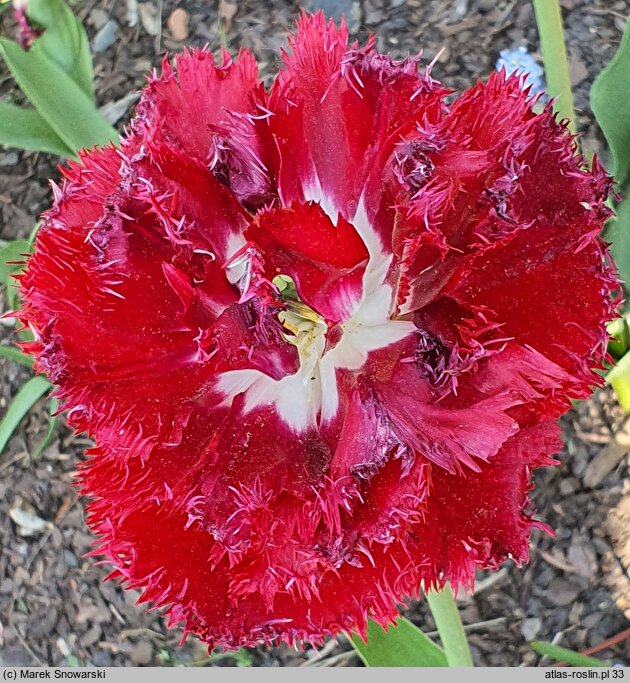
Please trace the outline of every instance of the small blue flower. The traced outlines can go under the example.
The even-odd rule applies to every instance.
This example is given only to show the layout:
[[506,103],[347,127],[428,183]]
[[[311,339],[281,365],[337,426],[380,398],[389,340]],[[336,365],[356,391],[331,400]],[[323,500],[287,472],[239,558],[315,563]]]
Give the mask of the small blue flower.
[[536,60],[533,55],[529,54],[526,48],[522,46],[513,50],[502,50],[496,65],[497,70],[504,68],[507,74],[510,75],[514,73],[526,75],[527,77],[524,83],[524,88],[531,87],[530,94],[534,96],[545,92],[545,85],[543,77],[544,73],[543,69]]

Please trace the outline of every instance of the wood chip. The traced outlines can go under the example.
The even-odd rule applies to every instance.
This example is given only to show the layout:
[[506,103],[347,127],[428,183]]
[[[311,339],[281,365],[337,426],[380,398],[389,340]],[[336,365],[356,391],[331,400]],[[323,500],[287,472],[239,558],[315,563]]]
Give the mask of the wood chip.
[[588,465],[583,476],[584,485],[589,488],[596,488],[604,479],[621,461],[628,452],[628,448],[619,444],[617,440],[613,440],[610,444],[601,449]]
[[546,552],[540,548],[538,552],[545,562],[550,565],[566,573],[578,573],[575,567],[567,562],[563,559],[554,554]]
[[446,24],[437,27],[444,38],[447,38],[458,34],[466,30],[473,29],[477,27],[482,20],[481,16],[472,16],[454,24]]
[[229,2],[226,0],[220,0],[219,5],[219,18],[223,25],[226,32],[230,31],[232,26],[232,22],[238,10],[238,5],[234,2]]
[[614,557],[605,558],[604,565],[606,582],[612,589],[618,607],[625,613],[626,617],[630,619],[630,494],[626,494],[608,516],[606,524],[606,530],[613,543]]
[[189,14],[182,8],[176,8],[170,15],[167,21],[167,27],[174,40],[178,42],[183,42],[187,40],[189,35],[189,31],[188,27],[189,23]]
[[25,504],[22,506],[17,506],[13,507],[9,510],[9,514],[13,522],[17,525],[19,535],[25,537],[37,536],[45,532],[49,532],[53,527],[51,523],[40,518],[31,507]]
[[152,3],[146,2],[138,5],[140,19],[142,26],[147,33],[152,36],[157,36],[160,30],[160,21],[158,9]]

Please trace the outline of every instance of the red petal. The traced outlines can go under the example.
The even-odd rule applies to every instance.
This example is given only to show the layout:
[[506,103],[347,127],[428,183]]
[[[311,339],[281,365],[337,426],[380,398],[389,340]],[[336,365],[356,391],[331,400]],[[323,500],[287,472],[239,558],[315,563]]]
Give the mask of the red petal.
[[375,175],[371,204],[379,205],[382,190],[378,182],[379,174],[393,147],[393,141],[401,128],[424,118],[430,119],[439,115],[442,99],[446,91],[427,76],[419,76],[416,59],[397,62],[388,57],[372,52],[373,40],[364,48],[348,44],[348,33],[345,23],[338,29],[320,13],[314,16],[303,15],[298,21],[297,35],[290,40],[291,55],[284,55],[286,70],[280,74],[272,90],[269,106],[274,115],[269,119],[269,129],[277,145],[276,169],[280,196],[284,204],[312,199],[320,202],[334,219],[338,210],[348,219],[354,215],[369,173]]
[[330,321],[337,322],[346,320],[361,299],[362,279],[368,259],[368,252],[363,242],[352,225],[342,218],[334,225],[317,204],[309,203],[261,213],[246,233],[248,238],[258,246],[264,254],[265,274],[270,280],[279,274],[288,275],[294,280],[300,299]]
[[[558,446],[555,419],[568,409],[570,396],[584,396],[604,353],[602,324],[612,315],[614,283],[598,233],[609,212],[603,204],[610,184],[596,162],[590,174],[573,154],[573,143],[548,111],[536,117],[515,80],[498,75],[467,93],[447,112],[442,87],[417,72],[415,59],[399,63],[348,44],[346,27],[337,30],[320,16],[303,18],[269,103],[247,55],[217,67],[206,52],[184,56],[150,84],[123,147],[85,155],[71,170],[44,222],[22,283],[24,320],[38,336],[28,348],[58,387],[73,426],[96,437],[98,447],[82,470],[82,491],[91,497],[89,521],[118,577],[210,645],[234,647],[272,640],[320,642],[326,634],[365,629],[368,616],[383,624],[396,618],[395,604],[427,585],[472,585],[475,568],[495,568],[508,558],[524,562],[533,521],[527,509],[531,469],[547,465]],[[293,277],[301,300],[331,322],[325,338],[320,326],[300,351],[286,341],[280,313],[287,304],[270,283],[277,273]]]
[[564,128],[554,122],[549,108],[543,115],[535,115],[518,79],[495,72],[486,84],[480,84],[463,95],[439,124],[417,129],[399,144],[397,178],[407,191],[407,218],[399,222],[395,250],[401,256],[402,276],[399,298],[403,313],[418,309],[428,301],[428,293],[438,295],[456,272],[469,267],[466,254],[477,253],[539,222],[567,230],[565,238],[576,249],[597,233],[607,211],[603,204],[610,188],[602,173],[587,174],[574,154],[574,143]]
[[274,185],[263,159],[264,143],[259,139],[256,122],[267,115],[266,94],[258,79],[258,66],[248,50],[241,51],[236,62],[224,51],[221,64],[215,65],[213,54],[205,50],[192,50],[176,57],[174,69],[165,57],[163,64],[163,74],[159,77],[155,73],[144,93],[132,125],[134,132],[147,136],[149,143],[164,145],[210,168],[218,180],[230,188],[238,200],[248,209],[255,209],[272,200],[275,193]]
[[461,471],[462,464],[476,471],[479,466],[477,459],[488,460],[497,453],[506,440],[518,430],[518,425],[505,412],[517,403],[507,390],[498,391],[494,396],[476,401],[471,406],[458,401],[458,407],[444,407],[435,402],[436,397],[416,371],[408,365],[397,370],[391,381],[379,387],[378,391],[383,404],[400,439],[418,453],[440,466],[451,472]]
[[529,509],[530,470],[548,463],[544,456],[559,451],[561,447],[558,425],[553,420],[519,432],[507,442],[496,456],[481,465],[480,472],[470,472],[464,477],[458,477],[436,466],[431,469],[431,491],[425,511],[425,521],[413,530],[423,539],[428,564],[423,577],[427,584],[442,586],[447,579],[457,586],[472,588],[476,569],[497,569],[510,558],[518,564],[527,561],[529,554],[529,538],[532,527],[546,528],[539,523],[531,520]]
[[501,336],[514,338],[518,344],[531,346],[581,381],[582,387],[575,396],[586,397],[595,378],[591,371],[601,359],[605,322],[612,318],[611,302],[601,294],[610,290],[612,279],[604,264],[602,248],[598,242],[592,242],[576,253],[577,241],[570,241],[566,228],[549,225],[532,227],[484,252],[469,262],[466,273],[451,294],[463,304],[484,307],[490,320],[501,321]]
[[[96,437],[101,445],[142,441],[142,458],[158,442],[177,443],[191,409],[226,362],[232,361],[231,367],[261,367],[272,375],[295,370],[296,351],[280,339],[281,326],[275,321],[277,354],[267,329],[263,361],[258,353],[257,323],[260,312],[251,307],[242,313],[248,320],[239,326],[240,315],[221,315],[241,296],[226,278],[222,260],[232,236],[238,235],[244,223],[241,209],[208,171],[192,162],[184,165],[178,155],[158,148],[159,166],[141,152],[141,139],[131,138],[120,153],[112,148],[83,158],[83,165],[74,165],[54,207],[45,219],[21,286],[25,301],[24,315],[39,337],[30,350],[39,352],[38,367],[60,386],[58,395],[70,411],[70,423]],[[110,424],[126,425],[120,439]],[[218,336],[225,328],[225,318],[230,320],[230,334]]]
[[146,130],[158,135],[160,142],[164,142],[206,165],[210,158],[212,136],[211,127],[226,121],[227,112],[249,113],[252,108],[252,99],[263,92],[258,79],[258,66],[248,51],[241,52],[235,63],[226,52],[220,65],[216,65],[212,53],[205,50],[194,50],[177,56],[174,69],[166,58],[163,63],[161,77],[155,73],[144,92],[133,123],[134,131],[139,133]]
[[[153,602],[155,607],[166,606],[173,624],[184,621],[187,628],[199,633],[210,647],[252,645],[264,639],[321,641],[325,634],[343,629],[365,630],[367,614],[384,623],[396,615],[392,599],[395,595],[412,594],[418,591],[421,561],[411,559],[410,553],[419,548],[412,538],[402,546],[390,545],[391,539],[417,517],[409,515],[421,502],[418,492],[424,485],[425,464],[419,463],[404,475],[406,484],[400,487],[401,460],[384,464],[364,492],[365,502],[362,506],[351,478],[334,481],[322,477],[331,454],[315,433],[305,435],[300,444],[307,459],[295,460],[295,438],[269,410],[241,415],[239,399],[230,412],[197,409],[190,417],[180,449],[155,449],[149,467],[106,450],[95,452],[83,469],[83,492],[97,499],[89,507],[89,523],[103,541],[102,551],[115,560],[115,574],[124,580],[126,587],[143,590],[142,602]],[[344,536],[338,528],[353,506],[358,508]],[[390,513],[386,505],[397,505],[397,513]]]

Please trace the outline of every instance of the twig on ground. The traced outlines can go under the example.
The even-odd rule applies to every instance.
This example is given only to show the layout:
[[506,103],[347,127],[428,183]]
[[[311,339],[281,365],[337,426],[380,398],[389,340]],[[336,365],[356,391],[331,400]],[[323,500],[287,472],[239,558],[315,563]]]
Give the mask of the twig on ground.
[[[499,626],[501,626],[508,621],[507,617],[498,617],[493,619],[473,623],[463,626],[464,631],[468,633],[486,630],[492,630]],[[435,637],[439,635],[439,631],[433,631],[425,633],[425,635],[431,638]]]

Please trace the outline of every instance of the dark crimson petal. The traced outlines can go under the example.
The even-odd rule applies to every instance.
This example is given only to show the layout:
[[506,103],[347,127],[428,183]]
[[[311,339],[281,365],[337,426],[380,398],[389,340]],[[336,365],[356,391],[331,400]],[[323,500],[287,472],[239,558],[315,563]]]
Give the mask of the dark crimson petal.
[[[233,367],[260,368],[272,376],[295,371],[296,351],[280,339],[280,323],[260,324],[266,313],[251,306],[246,312],[230,314],[230,335],[225,334],[224,312],[239,301],[240,293],[227,279],[222,259],[231,240],[242,239],[244,220],[241,209],[206,169],[159,148],[159,166],[143,150],[142,138],[131,138],[120,152],[110,147],[97,155],[84,156],[82,164],[73,166],[52,210],[44,219],[36,245],[36,252],[23,279],[24,315],[38,337],[30,349],[39,353],[38,365],[59,387],[58,394],[70,412],[70,423],[96,437],[100,444],[116,442],[117,435],[110,430],[111,422],[121,426],[120,442],[128,447],[140,438],[144,458],[158,441],[177,442],[192,409],[229,358]],[[259,355],[261,333],[267,351]],[[131,422],[132,434],[121,428]]]
[[554,420],[520,431],[505,443],[495,457],[481,464],[479,472],[470,472],[463,478],[436,466],[431,469],[431,491],[425,511],[424,521],[413,530],[422,539],[427,564],[423,577],[427,584],[441,586],[447,579],[455,585],[472,589],[476,569],[498,569],[508,558],[520,565],[529,558],[529,537],[532,528],[547,528],[540,523],[532,520],[528,495],[531,488],[530,478],[532,469],[552,464],[546,456],[561,449],[560,431]]
[[82,468],[82,492],[95,500],[89,506],[89,524],[104,542],[98,552],[116,559],[114,574],[130,588],[143,590],[142,601],[166,607],[171,626],[183,621],[187,630],[199,633],[211,647],[252,645],[264,639],[309,641],[317,645],[328,632],[357,629],[364,634],[368,615],[384,624],[396,615],[393,599],[418,593],[423,562],[419,539],[407,531],[417,520],[427,494],[427,465],[389,454],[369,476],[364,471],[357,480],[347,475],[334,480],[324,476],[331,454],[316,432],[299,437],[304,458],[295,460],[295,437],[270,410],[243,412],[243,400],[237,397],[229,411],[215,407],[197,407],[190,417],[181,444],[175,448],[157,447],[150,458],[150,471],[142,461],[122,458],[108,448],[93,452],[92,457]]
[[276,380],[295,373],[298,368],[298,360],[295,348],[287,343],[283,336],[283,327],[277,319],[277,311],[264,307],[258,300],[254,299],[242,305],[231,305],[205,333],[216,343],[216,355],[213,359],[215,373],[238,369],[250,369],[257,370]]
[[[217,562],[213,561],[218,545],[209,534],[192,526],[186,528],[187,515],[165,493],[159,505],[155,501],[130,511],[122,517],[105,512],[98,502],[90,504],[90,520],[103,539],[107,554],[116,558],[116,567],[111,576],[122,580],[127,589],[144,590],[141,601],[167,608],[165,615],[170,626],[183,625],[187,633],[197,633],[210,648],[220,646],[235,649],[271,640],[291,644],[306,642],[319,646],[327,633],[353,629],[365,633],[368,616],[384,624],[392,621],[397,614],[391,595],[417,595],[420,576],[402,549],[379,545],[370,553],[374,565],[366,559],[363,567],[345,565],[341,572],[328,571],[319,585],[309,586],[307,580],[295,581],[279,567],[278,576],[266,571],[266,558],[260,555],[230,567],[227,555]],[[270,607],[264,597],[276,584],[282,587]]]
[[578,396],[587,396],[595,377],[591,371],[600,362],[604,341],[604,324],[613,317],[610,293],[615,284],[604,260],[604,253],[598,239],[590,241],[581,249],[579,243],[568,241],[567,228],[540,224],[495,245],[470,261],[465,274],[449,294],[464,304],[484,307],[490,318],[501,322],[501,336],[512,337],[520,345],[533,347],[581,382]]
[[490,396],[476,395],[474,401],[458,400],[452,405],[437,402],[440,394],[433,389],[427,380],[424,367],[416,363],[414,357],[408,357],[393,364],[394,370],[386,380],[375,385],[375,390],[393,431],[404,444],[414,452],[451,472],[461,471],[463,466],[475,470],[480,469],[477,460],[487,460],[495,456],[506,440],[518,431],[518,425],[508,414],[510,408],[518,404],[519,400],[509,386],[497,387]]
[[143,165],[138,168],[137,173],[140,178],[146,175],[147,189],[147,195],[157,199],[162,193],[171,199],[168,210],[185,219],[197,234],[199,251],[205,250],[210,252],[209,256],[221,271],[232,255],[236,245],[240,246],[243,240],[242,235],[251,218],[239,207],[234,197],[202,164],[193,161],[178,151],[165,146],[155,144],[147,133],[143,139],[144,147],[150,151],[149,169]]
[[[338,210],[349,220],[355,213],[369,173],[374,174],[371,203],[379,206],[382,190],[379,185],[379,173],[393,149],[393,142],[401,128],[411,126],[418,120],[439,118],[445,90],[426,75],[420,76],[416,59],[396,62],[389,57],[372,52],[373,39],[361,50],[356,43],[348,45],[348,33],[345,23],[338,29],[320,13],[314,16],[303,15],[298,21],[297,34],[290,41],[291,55],[284,55],[286,70],[281,72],[272,89],[269,107],[273,114],[267,122],[277,148],[276,170],[280,197],[285,205],[293,202],[314,199],[335,219]],[[391,231],[391,216],[387,228]]]
[[[187,433],[181,444],[183,458],[176,464],[179,449],[156,449],[151,459],[151,478],[140,461],[122,459],[110,450],[95,451],[82,470],[82,491],[96,500],[89,507],[89,524],[103,539],[101,551],[116,559],[115,573],[130,588],[143,589],[142,601],[164,606],[175,603],[167,610],[173,625],[183,620],[187,629],[200,633],[211,646],[251,645],[265,638],[319,642],[326,633],[344,628],[365,630],[367,613],[383,623],[395,616],[391,595],[412,593],[418,590],[417,571],[408,548],[389,547],[388,540],[370,547],[379,527],[369,525],[365,543],[352,536],[338,544],[330,536],[347,506],[359,500],[336,482],[320,482],[330,455],[315,433],[302,442],[313,457],[299,462],[293,456],[294,437],[271,412],[243,414],[238,400],[227,416],[223,410],[196,410],[189,420]],[[400,469],[395,461],[392,474],[380,478],[373,494],[367,493],[365,508],[379,521],[374,504],[383,494],[396,501],[408,493],[399,487]],[[417,478],[424,470],[419,465],[414,476],[408,475],[411,505],[417,508]],[[393,535],[405,520],[402,502],[400,510],[390,526]],[[267,431],[273,426],[276,438],[270,442]],[[368,518],[358,514],[356,521],[364,526]],[[215,435],[208,441],[209,427]]]
[[227,112],[247,113],[254,110],[254,97],[264,92],[258,78],[258,65],[249,52],[242,50],[235,63],[225,51],[222,56],[222,63],[217,65],[211,52],[204,50],[194,50],[177,56],[174,67],[166,57],[163,62],[161,75],[154,74],[144,92],[132,125],[136,133],[147,130],[158,137],[159,141],[184,152],[188,156],[206,165],[210,160],[212,137],[211,127],[226,122]]
[[259,139],[256,122],[268,115],[266,106],[267,94],[258,79],[258,66],[248,51],[242,50],[235,61],[224,51],[221,64],[216,65],[212,53],[206,50],[192,50],[176,57],[174,68],[165,57],[160,77],[155,72],[144,93],[132,124],[135,133],[147,136],[149,143],[165,146],[210,169],[218,181],[229,187],[245,208],[252,211],[273,200],[275,193],[274,183],[265,164],[265,141]]
[[368,259],[367,249],[353,226],[340,216],[335,226],[317,203],[310,203],[262,212],[247,230],[246,235],[264,254],[265,273],[269,280],[280,274],[291,276],[294,281],[301,300],[332,322],[342,321],[349,317],[362,298],[362,279]]
[[461,278],[471,267],[466,258],[469,253],[477,253],[540,221],[565,230],[576,250],[595,235],[607,214],[604,202],[610,188],[609,182],[596,164],[592,174],[587,173],[581,159],[575,155],[575,145],[564,127],[554,122],[550,107],[541,115],[533,114],[533,103],[521,89],[520,79],[497,72],[490,79],[463,94],[439,124],[416,130],[402,144],[412,169],[430,169],[430,176],[411,188],[413,177],[402,168],[398,178],[409,191],[407,219],[400,221],[395,242],[395,252],[400,254],[402,274],[398,300],[403,313],[419,309],[442,292],[453,277]]

